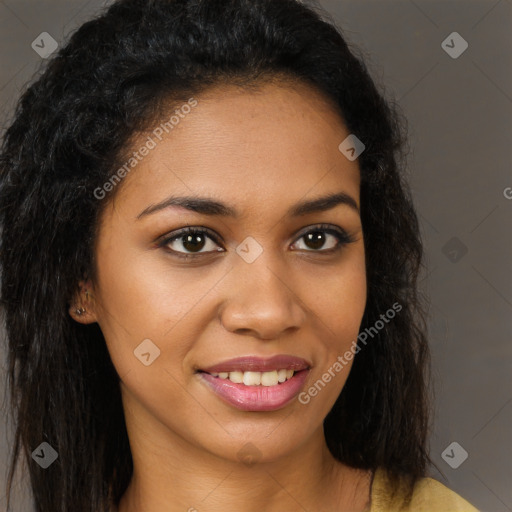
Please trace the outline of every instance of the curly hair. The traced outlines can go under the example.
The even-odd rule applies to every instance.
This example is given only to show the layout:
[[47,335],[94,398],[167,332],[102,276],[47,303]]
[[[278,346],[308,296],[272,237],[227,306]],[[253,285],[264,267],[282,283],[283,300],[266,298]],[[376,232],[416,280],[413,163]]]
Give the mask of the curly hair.
[[[12,411],[16,427],[7,485],[8,504],[19,457],[26,461],[37,512],[98,512],[118,504],[131,478],[133,467],[121,400],[119,380],[98,324],[82,325],[73,320],[67,311],[81,279],[96,277],[94,252],[100,214],[114,193],[100,202],[93,192],[113,175],[134,137],[184,100],[215,85],[232,84],[249,88],[269,79],[311,84],[338,110],[348,130],[364,142],[366,149],[358,158],[361,176],[361,210],[367,269],[367,301],[360,329],[371,327],[379,316],[397,301],[403,308],[356,357],[343,390],[323,423],[328,448],[336,459],[357,469],[385,468],[394,481],[406,478],[411,488],[426,472],[430,461],[427,448],[430,415],[429,376],[430,360],[426,332],[426,307],[416,282],[424,260],[417,216],[404,175],[406,150],[405,121],[397,106],[379,92],[361,56],[345,42],[340,29],[317,8],[292,0],[119,0],[79,28],[49,60],[44,72],[21,95],[13,118],[3,138],[0,155],[1,296],[2,314],[8,346],[8,384]],[[30,455],[42,441],[47,441],[59,452],[58,460],[43,472]]]

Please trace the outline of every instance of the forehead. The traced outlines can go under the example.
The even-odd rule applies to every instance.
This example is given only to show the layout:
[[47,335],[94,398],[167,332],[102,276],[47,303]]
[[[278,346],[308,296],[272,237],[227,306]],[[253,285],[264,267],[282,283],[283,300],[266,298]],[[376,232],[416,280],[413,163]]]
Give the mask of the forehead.
[[180,109],[180,104],[174,104],[164,122],[174,114],[174,126],[168,133],[158,130],[159,123],[146,132],[138,135],[131,144],[128,156],[152,140],[151,147],[123,179],[115,193],[115,203],[141,211],[150,204],[160,201],[170,194],[196,195],[225,198],[225,202],[258,208],[262,201],[280,203],[328,192],[346,191],[358,200],[360,179],[357,161],[349,161],[337,148],[349,133],[335,107],[320,93],[305,84],[262,84],[257,90],[246,90],[232,86],[218,86],[193,99],[198,103],[192,108]]

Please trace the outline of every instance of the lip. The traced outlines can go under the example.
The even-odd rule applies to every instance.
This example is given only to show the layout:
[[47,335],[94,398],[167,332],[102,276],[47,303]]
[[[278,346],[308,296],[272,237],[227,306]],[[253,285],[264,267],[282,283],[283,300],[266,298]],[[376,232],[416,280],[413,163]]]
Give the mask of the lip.
[[292,378],[274,386],[249,386],[232,382],[228,379],[219,378],[204,372],[198,372],[199,377],[207,386],[211,390],[220,398],[227,403],[242,411],[272,411],[280,409],[284,407],[294,400],[304,386],[305,381],[310,371],[309,369],[303,369],[294,374]]
[[297,372],[311,368],[311,364],[304,359],[286,354],[281,354],[268,358],[253,356],[244,356],[228,360],[206,368],[199,368],[200,371],[208,373],[216,373],[236,371],[254,371],[263,372],[284,369],[297,371]]

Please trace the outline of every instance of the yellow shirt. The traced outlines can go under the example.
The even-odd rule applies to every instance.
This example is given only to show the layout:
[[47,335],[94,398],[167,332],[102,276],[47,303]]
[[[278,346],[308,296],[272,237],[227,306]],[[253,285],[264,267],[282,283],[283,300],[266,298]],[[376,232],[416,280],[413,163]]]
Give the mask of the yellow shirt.
[[408,506],[404,506],[404,499],[406,492],[405,485],[401,486],[393,498],[391,495],[390,486],[388,482],[386,473],[384,469],[380,468],[375,472],[371,492],[371,499],[369,512],[480,512],[463,498],[439,482],[431,478],[424,478],[418,481],[414,488],[411,500]]

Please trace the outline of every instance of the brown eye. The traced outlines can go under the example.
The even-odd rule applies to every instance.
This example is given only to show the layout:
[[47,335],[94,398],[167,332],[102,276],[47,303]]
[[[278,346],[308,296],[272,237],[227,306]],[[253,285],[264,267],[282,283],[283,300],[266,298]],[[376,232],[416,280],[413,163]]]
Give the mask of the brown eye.
[[206,236],[203,234],[186,234],[188,235],[183,235],[176,240],[181,242],[182,247],[191,252],[199,252],[205,247],[206,243]]
[[158,244],[161,247],[168,247],[172,252],[181,257],[193,257],[212,252],[222,252],[223,248],[214,248],[219,245],[214,236],[204,229],[186,228],[166,238]]
[[[355,240],[344,231],[330,226],[321,225],[313,228],[301,235],[298,241],[303,240],[308,252],[330,253],[340,249],[347,244]],[[329,247],[325,248],[324,246],[330,239]]]
[[330,236],[336,241],[336,239],[333,235],[329,235],[323,232],[319,231],[315,231],[307,234],[303,238],[305,241],[305,245],[310,248],[316,250],[320,250],[326,244],[326,239]]

